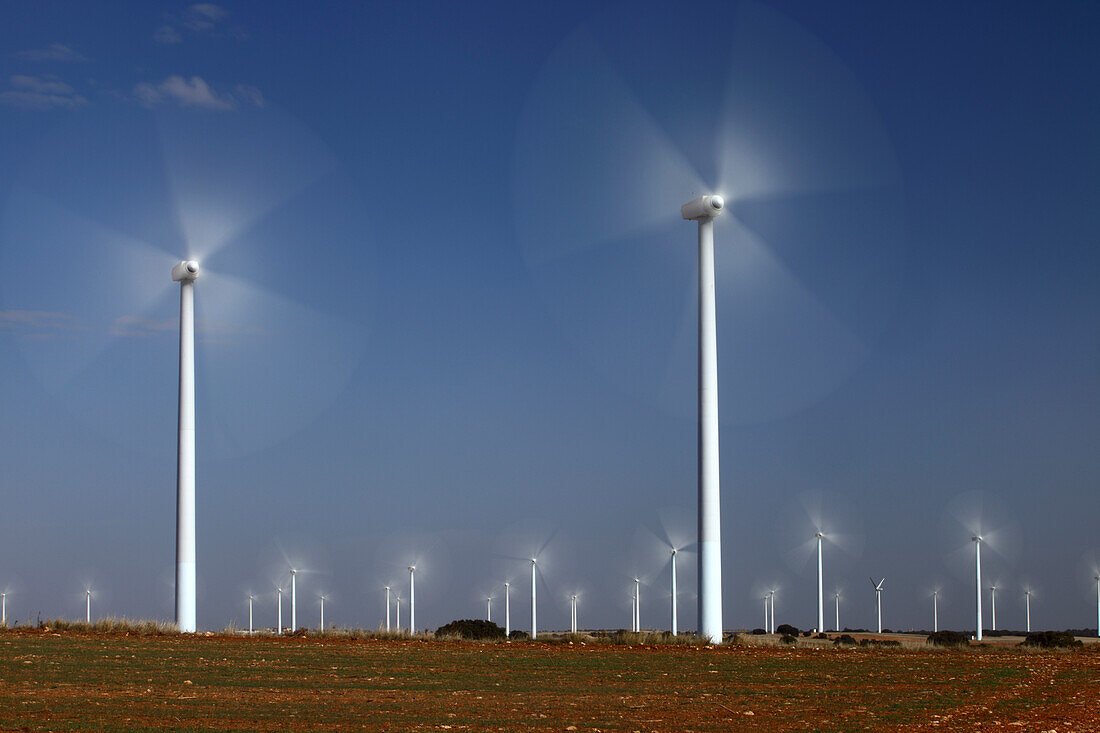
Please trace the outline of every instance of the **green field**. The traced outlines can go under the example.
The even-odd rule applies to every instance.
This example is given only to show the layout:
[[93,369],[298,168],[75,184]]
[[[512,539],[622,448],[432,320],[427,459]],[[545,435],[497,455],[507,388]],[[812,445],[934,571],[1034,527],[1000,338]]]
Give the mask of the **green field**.
[[156,636],[37,631],[0,631],[0,729],[123,730],[142,728],[269,730],[342,729],[393,730],[875,730],[919,726],[939,729],[1014,726],[1018,729],[1089,730],[1100,724],[1100,648],[1066,652],[1031,652],[1013,649],[922,650],[652,647],[553,643],[480,644],[457,642],[389,641],[288,637],[270,638]]

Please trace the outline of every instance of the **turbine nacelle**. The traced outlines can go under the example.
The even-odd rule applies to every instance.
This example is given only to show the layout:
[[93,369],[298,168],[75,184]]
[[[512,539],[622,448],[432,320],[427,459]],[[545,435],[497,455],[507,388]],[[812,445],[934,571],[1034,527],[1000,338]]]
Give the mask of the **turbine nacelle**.
[[199,276],[200,272],[199,263],[194,260],[181,261],[172,268],[172,280],[178,282],[192,282]]
[[695,199],[683,205],[681,211],[683,218],[687,220],[696,220],[713,218],[719,215],[724,208],[724,200],[722,196],[718,195],[706,195]]

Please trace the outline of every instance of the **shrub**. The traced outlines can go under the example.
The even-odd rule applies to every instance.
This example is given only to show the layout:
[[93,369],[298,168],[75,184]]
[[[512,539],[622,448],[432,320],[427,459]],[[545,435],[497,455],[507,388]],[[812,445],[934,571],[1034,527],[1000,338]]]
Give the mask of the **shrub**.
[[843,634],[835,639],[834,640],[834,646],[854,645],[858,644],[855,638],[848,634]]
[[518,629],[513,629],[508,637],[511,640],[526,640],[530,638],[529,633]]
[[799,629],[791,625],[787,624],[780,624],[776,629],[776,633],[783,635],[789,635],[796,636],[800,633]]
[[445,636],[452,636],[472,640],[497,640],[506,638],[504,629],[492,622],[479,619],[464,619],[453,621],[437,629],[435,635],[440,637]]
[[751,633],[753,635],[763,635],[767,633],[765,629],[761,628],[754,628]]
[[1083,646],[1082,642],[1076,640],[1072,634],[1066,631],[1045,631],[1041,632],[1035,632],[1027,635],[1024,642],[1022,642],[1022,646],[1030,646],[1045,648],[1071,648]]
[[927,641],[934,645],[944,647],[961,647],[968,646],[969,642],[968,635],[957,631],[941,630],[928,635]]
[[818,633],[817,635],[812,638],[819,639],[823,639],[827,640],[829,638],[827,634],[823,633]]
[[797,637],[793,635],[787,634],[781,635],[780,641],[784,644],[793,644],[797,642]]

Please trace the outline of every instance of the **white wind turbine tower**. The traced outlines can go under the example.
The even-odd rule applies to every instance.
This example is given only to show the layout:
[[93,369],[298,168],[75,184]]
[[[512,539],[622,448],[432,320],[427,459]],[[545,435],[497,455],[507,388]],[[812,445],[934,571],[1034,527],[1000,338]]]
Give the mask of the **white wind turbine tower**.
[[385,628],[387,632],[391,630],[390,619],[390,611],[391,601],[390,596],[391,590],[390,586],[385,586]]
[[282,620],[282,605],[283,591],[282,587],[277,587],[277,626],[276,631],[277,635],[281,635],[283,627]]
[[533,641],[537,636],[536,611],[537,602],[536,593],[536,558],[530,559],[531,569],[531,637]]
[[634,614],[634,632],[641,632],[640,615],[640,580],[637,576],[633,578],[635,588],[634,589],[634,605],[635,609]]
[[323,594],[319,596],[320,600],[320,621],[319,630],[322,635],[325,629],[324,616],[324,604],[327,597]]
[[722,610],[721,531],[720,503],[718,387],[714,253],[714,219],[723,211],[724,199],[718,195],[706,195],[682,205],[681,212],[684,219],[698,221],[699,300],[698,307],[698,522],[699,578],[698,626],[700,637],[712,643],[721,643],[723,631]]
[[839,632],[840,631],[839,614],[839,606],[840,596],[839,592],[834,593],[835,601],[835,630]]
[[671,550],[671,632],[673,636],[678,636],[677,600],[677,586],[676,563],[676,549],[674,546]]
[[1025,588],[1025,602],[1026,624],[1026,632],[1031,633],[1030,612],[1030,600],[1032,593],[1031,588]]
[[89,624],[91,623],[90,605],[92,592],[90,588],[86,588],[86,623]]
[[291,567],[290,572],[291,617],[291,632],[293,633],[297,631],[296,617],[296,578],[297,570]]
[[769,600],[769,594],[765,593],[762,598],[763,602],[764,622],[764,629],[766,633],[770,633],[769,610],[768,612]]
[[982,640],[982,597],[981,574],[981,544],[984,538],[980,535],[976,535],[971,538],[975,546],[975,587],[976,609],[976,633],[975,638],[978,642]]
[[1100,572],[1094,578],[1097,583],[1097,612],[1098,632],[1098,636],[1100,636]]
[[491,623],[491,605],[492,599],[491,595],[486,597],[487,608],[486,621]]
[[570,599],[571,603],[571,634],[577,634],[577,594],[572,594]]
[[409,615],[409,624],[410,634],[414,634],[416,629],[415,624],[415,574],[416,566],[411,564],[408,568],[410,575]]
[[504,582],[505,594],[505,626],[506,638],[510,638],[511,629],[510,628],[510,582]]
[[885,578],[883,577],[877,585],[873,580],[873,578],[869,578],[871,584],[875,590],[876,611],[877,617],[877,633],[882,634],[881,603],[881,596],[882,588]]
[[0,625],[6,626],[6,592],[2,592],[4,593],[0,593]]
[[823,601],[823,585],[822,562],[822,541],[824,536],[822,532],[818,531],[815,535],[817,542],[817,566],[818,570],[817,574],[818,584],[818,619],[817,632],[820,633],[824,631]]
[[186,634],[197,631],[196,610],[195,472],[195,382],[194,359],[194,283],[200,272],[199,263],[193,260],[178,262],[172,270],[172,280],[180,283],[180,324],[177,481],[176,598],[175,618],[178,629]]
[[933,600],[933,631],[938,633],[938,590],[934,590],[932,594]]
[[402,627],[401,626],[400,618],[401,600],[399,595],[395,595],[396,615],[396,628],[400,631]]
[[996,618],[996,602],[995,604],[997,585],[993,583],[989,588],[991,595],[991,627],[992,631],[997,631]]
[[250,636],[253,634],[254,625],[253,624],[253,603],[254,597],[251,593],[248,596],[249,622],[249,628],[248,632]]

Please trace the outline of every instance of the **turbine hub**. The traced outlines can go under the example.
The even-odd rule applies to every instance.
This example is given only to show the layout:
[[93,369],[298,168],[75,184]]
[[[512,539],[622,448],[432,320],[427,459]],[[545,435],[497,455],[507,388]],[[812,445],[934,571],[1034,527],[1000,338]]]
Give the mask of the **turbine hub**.
[[194,260],[188,260],[180,262],[172,268],[172,277],[173,281],[182,282],[190,282],[196,280],[200,273],[200,267],[198,262]]
[[724,200],[722,196],[718,195],[706,195],[695,199],[685,204],[681,208],[681,212],[684,219],[689,220],[697,220],[714,218],[720,214],[724,208]]

